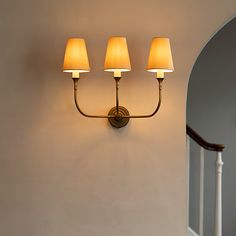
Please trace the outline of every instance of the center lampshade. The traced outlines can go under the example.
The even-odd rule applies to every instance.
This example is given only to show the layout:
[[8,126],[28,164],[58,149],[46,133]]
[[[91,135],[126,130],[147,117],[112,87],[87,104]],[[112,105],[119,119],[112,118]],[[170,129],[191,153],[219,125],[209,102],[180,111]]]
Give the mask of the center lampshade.
[[105,71],[109,71],[114,72],[119,71],[121,72],[130,71],[131,69],[129,54],[127,44],[126,38],[124,37],[110,37],[108,41],[106,54],[105,58],[104,69]]
[[158,71],[166,72],[170,72],[174,71],[171,49],[170,44],[170,40],[167,38],[156,37],[152,39],[151,45],[148,62],[147,70],[151,72],[160,72]]
[[90,69],[87,52],[86,47],[85,40],[81,38],[70,38],[72,39],[68,39],[66,47],[65,55],[64,59],[64,63],[63,68],[64,72],[72,72],[72,73],[76,72],[80,73],[84,72],[88,72],[91,70]]

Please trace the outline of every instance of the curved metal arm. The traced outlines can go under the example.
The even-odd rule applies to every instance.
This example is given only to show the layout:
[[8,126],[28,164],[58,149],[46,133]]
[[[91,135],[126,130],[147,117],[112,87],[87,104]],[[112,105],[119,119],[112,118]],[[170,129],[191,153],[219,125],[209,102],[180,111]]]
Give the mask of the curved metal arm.
[[[78,110],[83,116],[91,118],[114,118],[119,117],[116,115],[90,115],[83,112],[80,107],[78,103],[77,94],[78,86],[78,82],[79,78],[73,78],[74,84],[74,98],[75,104]],[[149,118],[155,115],[158,111],[160,107],[162,99],[162,84],[163,78],[157,78],[159,86],[159,98],[157,106],[154,112],[150,114],[146,115],[131,115],[125,116],[127,115],[122,115],[122,118]],[[117,110],[119,107],[118,91],[119,85],[119,79],[116,79],[116,104]]]
[[155,115],[158,111],[161,105],[162,97],[162,83],[164,79],[165,78],[157,78],[157,79],[159,86],[159,95],[158,95],[159,97],[157,106],[154,112],[150,114],[146,115],[135,115],[125,116],[121,116],[124,118],[149,118]]
[[77,98],[78,82],[79,78],[72,78],[74,82],[74,99],[76,107],[81,114],[86,117],[93,118],[114,118],[117,116],[111,115],[90,115],[83,112],[80,107],[78,103]]

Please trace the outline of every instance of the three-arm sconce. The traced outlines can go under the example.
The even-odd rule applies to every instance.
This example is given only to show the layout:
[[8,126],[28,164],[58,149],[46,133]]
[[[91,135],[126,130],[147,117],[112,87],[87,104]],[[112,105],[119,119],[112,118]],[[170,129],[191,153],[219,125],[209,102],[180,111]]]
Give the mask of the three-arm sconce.
[[159,100],[155,110],[151,114],[141,115],[130,115],[128,110],[124,107],[119,105],[119,84],[122,72],[126,72],[131,70],[130,62],[127,44],[125,37],[109,37],[104,66],[104,71],[113,72],[116,85],[116,106],[112,108],[107,115],[93,115],[87,114],[80,108],[77,97],[78,83],[81,73],[89,72],[90,68],[86,49],[85,40],[81,38],[72,38],[68,40],[66,48],[63,68],[64,72],[68,72],[72,73],[72,78],[74,82],[74,96],[75,104],[78,110],[83,116],[91,118],[107,118],[113,127],[120,128],[124,126],[128,123],[130,118],[149,118],[155,115],[159,109],[161,104],[161,98],[162,80],[163,82],[165,72],[173,72],[174,69],[173,64],[169,38],[156,37],[152,39],[150,51],[147,68],[147,71],[156,73],[156,78],[158,82],[159,90]]

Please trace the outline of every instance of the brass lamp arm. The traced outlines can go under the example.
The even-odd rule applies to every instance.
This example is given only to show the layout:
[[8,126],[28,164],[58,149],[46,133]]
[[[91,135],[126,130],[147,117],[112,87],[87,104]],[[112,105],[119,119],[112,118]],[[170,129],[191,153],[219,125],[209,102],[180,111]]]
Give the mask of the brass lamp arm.
[[84,116],[90,118],[114,118],[117,116],[113,115],[91,115],[87,114],[81,110],[80,106],[79,105],[77,97],[78,83],[79,78],[72,78],[74,82],[74,99],[77,110]]
[[162,86],[163,78],[157,78],[158,83],[159,87],[158,103],[154,112],[150,114],[146,115],[129,115],[127,116],[125,115],[121,117],[125,118],[149,118],[154,116],[158,111],[161,105],[162,99]]
[[93,115],[87,114],[81,110],[80,106],[79,105],[77,97],[78,83],[79,78],[73,78],[74,84],[74,99],[76,107],[81,114],[86,117],[91,118],[108,118],[108,119],[110,123],[113,127],[120,128],[124,126],[128,123],[130,118],[149,118],[155,115],[158,111],[161,105],[162,97],[162,84],[163,78],[157,78],[157,79],[159,86],[159,96],[158,94],[159,99],[156,108],[153,113],[146,115],[130,115],[128,110],[124,107],[123,106],[119,106],[119,82],[121,78],[119,77],[115,77],[116,83],[116,106],[114,107],[109,111],[108,115]]

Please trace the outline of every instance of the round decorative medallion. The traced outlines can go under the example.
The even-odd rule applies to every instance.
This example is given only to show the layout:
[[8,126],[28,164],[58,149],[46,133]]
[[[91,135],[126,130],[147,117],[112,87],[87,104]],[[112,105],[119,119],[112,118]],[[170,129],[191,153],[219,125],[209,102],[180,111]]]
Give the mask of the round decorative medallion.
[[109,121],[112,126],[116,128],[120,128],[126,126],[129,121],[129,118],[123,117],[121,116],[128,116],[130,115],[128,111],[125,107],[121,106],[119,106],[119,113],[117,116],[117,112],[116,107],[114,107],[109,111],[108,115],[114,115],[117,117],[108,118]]

